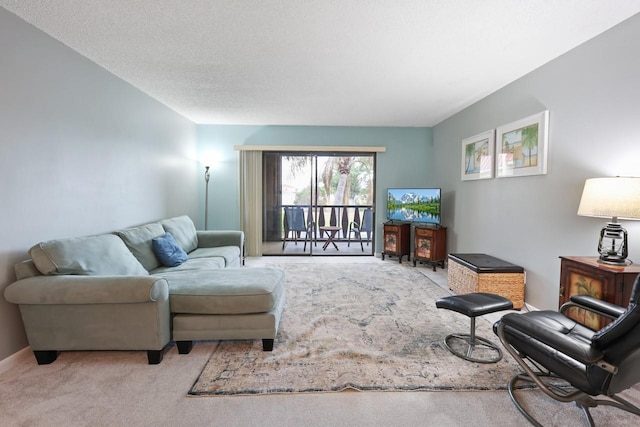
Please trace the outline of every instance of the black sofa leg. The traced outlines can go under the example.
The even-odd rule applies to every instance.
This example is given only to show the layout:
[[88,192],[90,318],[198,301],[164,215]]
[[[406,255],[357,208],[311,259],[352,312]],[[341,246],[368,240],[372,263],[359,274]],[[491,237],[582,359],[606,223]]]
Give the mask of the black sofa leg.
[[51,351],[33,351],[35,357],[38,364],[38,365],[42,365],[49,364],[53,362],[57,359],[59,352],[54,350],[49,350]]
[[193,347],[193,341],[177,341],[176,344],[178,349],[178,353],[181,354],[189,354]]
[[148,364],[152,365],[159,364],[163,359],[163,358],[165,351],[164,349],[160,350],[147,350]]
[[151,365],[154,364],[159,364],[163,359],[164,354],[172,347],[171,342],[169,342],[160,350],[147,350],[148,363]]
[[263,351],[272,351],[274,346],[274,339],[262,339],[263,345]]

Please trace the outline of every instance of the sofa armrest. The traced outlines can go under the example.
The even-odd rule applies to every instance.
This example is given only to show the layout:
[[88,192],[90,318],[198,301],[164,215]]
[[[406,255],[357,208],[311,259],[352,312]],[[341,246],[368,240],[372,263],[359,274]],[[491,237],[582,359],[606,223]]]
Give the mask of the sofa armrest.
[[198,247],[201,248],[227,246],[234,246],[238,247],[242,250],[244,243],[244,234],[242,231],[230,230],[197,230],[198,243]]
[[4,294],[7,301],[16,304],[34,305],[97,304],[113,304],[142,303],[168,300],[168,284],[165,279],[154,276],[92,276],[63,275],[59,276],[40,276],[19,280],[6,288]]

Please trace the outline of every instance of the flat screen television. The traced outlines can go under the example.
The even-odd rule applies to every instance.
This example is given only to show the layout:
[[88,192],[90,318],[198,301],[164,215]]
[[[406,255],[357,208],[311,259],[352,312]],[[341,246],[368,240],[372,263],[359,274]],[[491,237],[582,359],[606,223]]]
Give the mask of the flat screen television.
[[440,224],[441,212],[441,188],[389,188],[387,198],[387,219],[395,221],[436,224]]

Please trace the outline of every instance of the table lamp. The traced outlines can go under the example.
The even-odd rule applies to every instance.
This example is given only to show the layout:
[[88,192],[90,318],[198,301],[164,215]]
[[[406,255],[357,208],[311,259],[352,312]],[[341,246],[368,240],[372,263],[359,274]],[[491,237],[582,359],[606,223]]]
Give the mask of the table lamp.
[[586,180],[577,215],[604,218],[611,218],[610,222],[602,228],[598,244],[599,262],[612,265],[622,266],[631,264],[631,260],[627,260],[628,252],[627,231],[618,223],[618,219],[633,220],[640,219],[640,178],[632,177],[607,177],[603,178],[594,178]]

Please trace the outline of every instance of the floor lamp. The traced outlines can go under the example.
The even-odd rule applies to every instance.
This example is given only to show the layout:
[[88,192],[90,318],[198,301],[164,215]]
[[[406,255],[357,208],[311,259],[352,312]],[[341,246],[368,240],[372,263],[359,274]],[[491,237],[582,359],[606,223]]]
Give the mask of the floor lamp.
[[204,176],[205,180],[205,211],[204,226],[205,230],[208,230],[208,204],[209,206],[208,199],[209,192],[208,187],[209,187],[210,171],[209,173],[210,166],[205,166],[205,172]]

